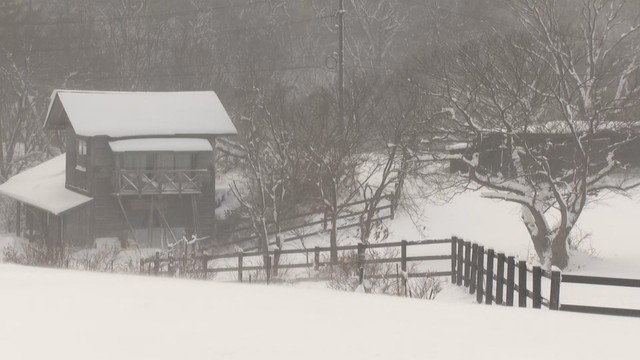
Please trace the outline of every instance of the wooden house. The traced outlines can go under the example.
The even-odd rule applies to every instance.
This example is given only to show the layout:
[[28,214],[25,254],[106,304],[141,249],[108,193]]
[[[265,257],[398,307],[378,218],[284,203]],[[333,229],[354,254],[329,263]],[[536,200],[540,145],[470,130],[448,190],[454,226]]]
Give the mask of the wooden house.
[[49,247],[60,243],[86,248],[103,242],[122,246],[163,247],[185,236],[213,239],[215,234],[215,142],[217,137],[236,134],[236,130],[215,92],[96,92],[59,90],[53,92],[44,126],[46,130],[59,131],[65,133],[66,153],[15,176],[0,186],[0,193],[15,199],[18,203],[17,232],[33,240],[44,239]]
[[[447,152],[451,154],[460,154],[470,160],[475,152],[479,154],[479,166],[488,173],[510,175],[512,163],[511,152],[514,146],[520,146],[526,144],[534,153],[543,154],[549,162],[550,168],[554,176],[574,167],[575,153],[574,137],[568,130],[554,123],[548,123],[536,128],[531,129],[525,133],[518,133],[510,137],[503,132],[495,131],[484,132],[473,141],[459,144],[464,146],[448,148]],[[614,159],[618,161],[623,165],[636,167],[640,166],[640,137],[638,128],[624,124],[612,123],[610,128],[605,128],[595,133],[591,139],[590,155],[592,164],[595,168],[606,165],[606,158],[613,144],[622,144],[615,153]],[[467,172],[468,168],[465,162],[461,160],[451,160],[451,166],[452,172]]]

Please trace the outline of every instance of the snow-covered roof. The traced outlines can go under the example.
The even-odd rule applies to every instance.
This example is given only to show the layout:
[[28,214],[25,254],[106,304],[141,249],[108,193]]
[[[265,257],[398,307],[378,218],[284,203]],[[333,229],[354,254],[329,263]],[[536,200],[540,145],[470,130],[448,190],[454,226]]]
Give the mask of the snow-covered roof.
[[84,204],[90,202],[92,198],[70,190],[65,187],[65,180],[66,156],[63,154],[58,156],[12,177],[3,184],[0,185],[0,194],[8,196],[22,202],[44,210],[57,215]]
[[195,152],[208,152],[213,151],[211,144],[208,140],[204,139],[190,138],[144,138],[140,139],[129,139],[109,142],[109,146],[113,152],[144,151],[172,151]]
[[52,94],[44,128],[63,128],[67,126],[67,118],[77,135],[85,136],[106,136],[113,137],[179,135],[229,135],[238,134],[236,129],[214,91],[178,92],[111,92],[60,90],[55,90]]
[[462,143],[457,143],[449,144],[445,145],[445,150],[450,151],[461,150],[468,149],[470,146],[470,144],[465,142],[460,142]]

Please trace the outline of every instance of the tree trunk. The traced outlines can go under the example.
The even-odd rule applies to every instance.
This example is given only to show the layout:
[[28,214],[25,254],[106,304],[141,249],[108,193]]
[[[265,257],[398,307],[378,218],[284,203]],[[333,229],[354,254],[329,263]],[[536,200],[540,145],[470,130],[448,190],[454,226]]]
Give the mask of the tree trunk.
[[570,231],[571,230],[566,228],[564,229],[560,229],[553,241],[551,251],[551,265],[562,269],[566,268],[568,264],[569,256],[567,249],[567,243]]
[[333,208],[331,216],[331,221],[330,244],[330,261],[333,265],[338,263],[337,240],[337,217],[336,212],[337,214],[337,209]]

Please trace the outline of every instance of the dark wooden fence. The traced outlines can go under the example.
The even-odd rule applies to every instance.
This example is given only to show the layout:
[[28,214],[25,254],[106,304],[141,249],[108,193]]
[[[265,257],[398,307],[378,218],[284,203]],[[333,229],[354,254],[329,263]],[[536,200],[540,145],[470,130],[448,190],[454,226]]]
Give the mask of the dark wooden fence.
[[[360,281],[369,278],[388,278],[401,277],[406,279],[420,277],[451,276],[452,281],[456,282],[456,256],[455,239],[405,241],[389,243],[348,245],[336,247],[343,262],[334,265],[351,265],[359,272]],[[275,250],[263,252],[242,252],[231,254],[177,258],[171,256],[161,255],[158,251],[154,256],[140,260],[140,271],[156,275],[173,275],[177,271],[184,273],[199,274],[204,278],[209,273],[224,273],[233,272],[237,274],[237,280],[241,282],[247,279],[245,275],[248,272],[259,274],[268,282],[282,270],[291,269],[311,269],[318,270],[322,267],[331,264],[328,260],[331,247],[315,247],[306,249]],[[444,253],[418,256],[408,256],[408,248],[420,246],[430,246],[439,244],[450,244]],[[413,271],[408,265],[412,263],[422,263],[436,261],[446,261],[447,271]],[[374,264],[394,264],[398,264],[398,272],[382,274],[369,274],[364,271],[365,265]],[[369,256],[366,251],[375,249],[390,250],[397,250],[378,256]],[[263,263],[257,264],[247,264],[247,259],[256,258]],[[292,255],[303,255],[304,260],[294,259]],[[223,260],[223,264],[211,265],[217,260]],[[351,251],[353,256],[348,256]]]
[[[475,294],[478,303],[526,307],[529,301],[532,307],[538,309],[545,307],[554,310],[613,315],[633,316],[640,317],[640,309],[633,309],[567,304],[561,304],[560,297],[561,283],[568,283],[594,285],[619,286],[640,288],[640,280],[563,274],[559,271],[547,271],[538,266],[530,266],[524,261],[518,261],[512,256],[508,256],[503,253],[497,253],[492,249],[486,249],[481,245],[457,239],[456,244],[457,250],[456,285],[468,287],[470,294]],[[544,278],[549,282],[548,297],[543,296],[542,282]]]
[[[450,277],[451,283],[467,287],[470,294],[475,294],[478,303],[525,307],[529,306],[538,309],[545,307],[551,310],[640,317],[640,309],[617,308],[571,304],[562,304],[560,300],[561,284],[568,283],[595,286],[611,286],[640,288],[640,280],[563,274],[559,271],[547,271],[538,266],[529,266],[525,261],[517,260],[513,257],[455,237],[450,239],[409,241],[375,244],[361,244],[337,247],[338,252],[343,254],[342,259],[348,259],[357,271],[360,283],[366,278],[387,277],[402,279],[405,290],[408,278],[442,276]],[[182,273],[199,275],[204,278],[210,273],[236,273],[238,282],[246,281],[246,272],[260,273],[267,283],[285,269],[319,269],[326,265],[339,265],[344,263],[332,264],[327,260],[331,247],[315,247],[306,249],[277,250],[262,252],[243,252],[232,254],[175,258],[157,253],[152,257],[140,260],[140,271],[155,275],[173,274],[178,270]],[[437,244],[448,244],[446,253],[417,256],[408,256],[408,248],[418,246],[429,246]],[[421,263],[447,260],[446,271],[412,271],[407,265],[411,263]],[[396,273],[369,274],[364,271],[365,264],[398,264]],[[368,256],[366,250],[391,249],[398,250],[389,257]],[[304,255],[304,261],[286,261],[287,256]],[[261,258],[261,264],[247,264],[246,258]],[[218,266],[211,266],[216,259],[228,261]],[[548,286],[547,292],[543,291],[543,278]],[[356,256],[343,256],[348,252]]]
[[[287,242],[298,240],[321,234],[326,231],[331,220],[331,216],[329,212],[325,211],[312,211],[279,220],[281,228],[279,232],[284,236],[282,241]],[[336,220],[343,220],[346,222],[337,227],[339,231],[354,227],[361,226],[360,216],[368,212],[358,208],[367,205],[372,200],[361,200],[344,204],[340,206],[341,213]],[[221,241],[221,245],[243,244],[256,241],[258,237],[252,226],[246,225],[226,232],[222,236],[225,240]],[[395,212],[395,195],[393,192],[383,196],[374,211],[376,215],[372,221],[381,221],[394,218]],[[269,236],[275,235],[275,223],[270,221],[267,225],[267,232]],[[252,246],[248,247],[244,246],[245,251],[257,250],[257,246]],[[288,232],[292,236],[285,236]],[[381,214],[384,210],[387,214]],[[275,240],[271,242],[275,245]]]
[[[608,277],[586,276],[565,274],[561,276],[560,282],[565,283],[582,284],[596,286],[616,286],[634,288],[640,288],[640,279],[612,278]],[[640,317],[640,309],[617,308],[600,306],[592,306],[569,304],[561,304],[560,310],[565,311],[589,313],[598,314],[627,316]]]

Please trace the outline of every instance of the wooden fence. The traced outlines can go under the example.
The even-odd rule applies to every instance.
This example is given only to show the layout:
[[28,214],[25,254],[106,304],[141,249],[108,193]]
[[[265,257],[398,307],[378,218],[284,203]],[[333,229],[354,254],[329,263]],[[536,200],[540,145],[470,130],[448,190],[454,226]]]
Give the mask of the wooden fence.
[[[298,240],[321,234],[326,231],[331,220],[331,216],[329,212],[325,211],[313,211],[282,219],[280,220],[281,228],[279,232],[283,235],[287,233],[295,233],[291,236],[285,237],[281,241],[287,242]],[[360,226],[360,216],[367,212],[363,210],[357,209],[357,207],[367,205],[371,200],[362,200],[344,204],[339,207],[343,214],[338,215],[337,220],[346,220],[347,223],[338,226],[338,231]],[[227,232],[224,236],[229,238],[222,242],[222,245],[240,244],[255,241],[258,237],[252,226],[244,226]],[[376,216],[372,221],[381,221],[394,218],[395,212],[395,195],[393,192],[383,196],[375,210]],[[268,235],[271,236],[275,235],[275,223],[271,222],[267,224]],[[245,249],[247,251],[257,250],[257,247],[253,246]],[[383,210],[388,210],[388,214],[381,214]],[[315,216],[317,218],[309,221],[309,218]],[[271,244],[276,244],[273,240]]]
[[[140,271],[155,275],[172,274],[178,269],[183,273],[196,274],[204,278],[213,273],[235,273],[237,281],[246,281],[246,272],[258,273],[268,283],[282,271],[288,269],[311,269],[318,270],[325,265],[340,265],[351,260],[360,282],[368,278],[397,278],[405,289],[409,278],[443,276],[450,277],[451,283],[467,287],[470,294],[475,294],[478,303],[525,307],[530,303],[533,308],[598,314],[640,317],[640,309],[619,308],[560,303],[561,284],[568,283],[595,286],[611,286],[640,288],[640,280],[563,274],[559,271],[547,271],[538,266],[530,266],[525,262],[495,251],[454,237],[450,239],[394,242],[390,243],[349,245],[336,247],[343,262],[332,264],[328,260],[331,247],[317,247],[306,249],[279,250],[218,255],[175,258],[171,256],[162,256],[158,253],[152,257],[140,260]],[[446,252],[419,256],[408,256],[408,248],[433,245],[448,244]],[[412,271],[407,264],[414,263],[424,264],[437,261],[447,261],[446,271]],[[398,271],[394,273],[378,274],[367,274],[364,267],[371,264],[397,264]],[[367,256],[367,250],[397,250],[387,257]],[[287,256],[304,255],[304,261],[287,261]],[[263,263],[248,265],[246,259],[257,258]],[[211,266],[216,260],[223,260],[222,264]],[[543,279],[549,291],[543,291]],[[350,251],[354,256],[345,256]]]
[[[640,280],[563,274],[559,271],[547,271],[538,266],[530,266],[524,261],[518,261],[512,256],[507,256],[503,253],[497,253],[492,249],[486,249],[480,245],[455,239],[457,251],[453,252],[452,243],[452,254],[456,254],[456,285],[468,287],[470,294],[476,294],[477,303],[495,304],[511,306],[526,307],[529,299],[533,308],[539,309],[545,307],[554,310],[613,315],[618,315],[640,317],[640,309],[615,308],[602,306],[591,306],[568,304],[562,304],[560,300],[561,283],[568,283],[592,285],[621,286],[635,288],[640,288]],[[543,296],[542,283],[544,279],[549,280],[548,297]]]
[[[343,255],[341,264],[353,265],[358,274],[360,282],[368,278],[402,278],[406,289],[406,280],[410,278],[422,277],[451,276],[452,281],[456,282],[455,239],[449,239],[437,240],[405,241],[389,243],[348,245],[337,247],[338,252]],[[331,264],[328,260],[331,247],[315,247],[307,249],[299,249],[275,250],[263,252],[242,252],[231,254],[182,258],[175,258],[171,256],[163,256],[158,252],[152,257],[140,260],[140,271],[155,275],[174,274],[177,270],[183,273],[199,274],[204,278],[211,273],[227,273],[232,272],[237,274],[237,280],[241,282],[246,281],[246,272],[260,273],[267,283],[280,272],[287,269],[311,269],[318,270],[322,267]],[[408,249],[412,247],[427,247],[438,244],[450,244],[447,248],[452,250],[442,253],[418,256],[408,256]],[[431,262],[435,261],[446,261],[447,271],[412,271],[407,264]],[[369,274],[364,271],[365,265],[372,264],[398,264],[398,272],[382,274]],[[397,250],[382,254],[390,256],[368,256],[366,251],[375,249],[390,250]],[[247,264],[247,259],[257,258],[262,264]],[[223,260],[223,264],[218,266],[210,266],[217,260]],[[304,261],[294,259],[292,255],[303,255]],[[349,252],[354,256],[344,256]]]

